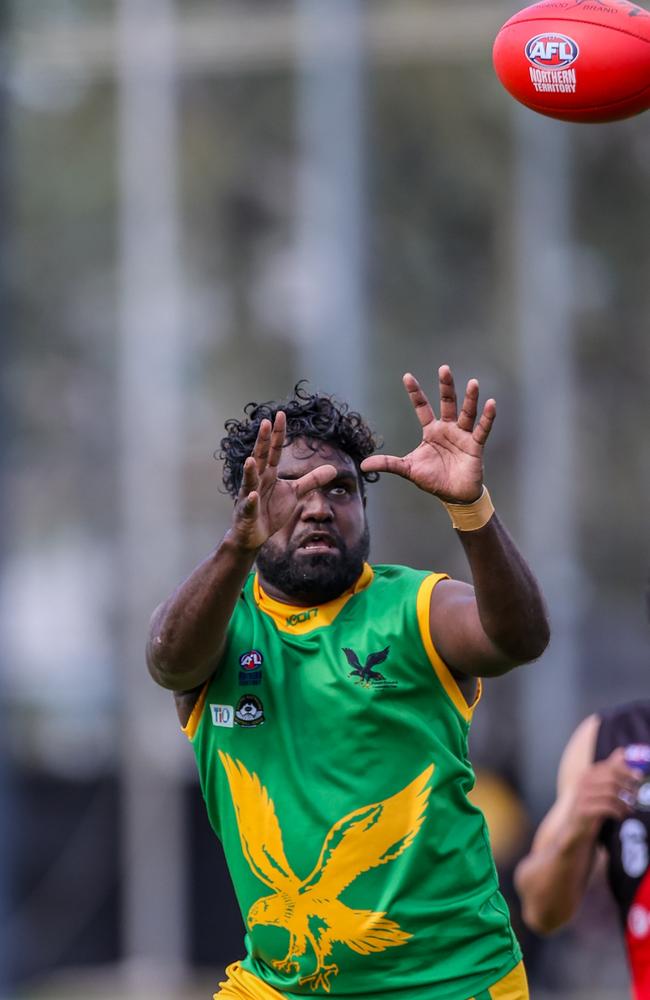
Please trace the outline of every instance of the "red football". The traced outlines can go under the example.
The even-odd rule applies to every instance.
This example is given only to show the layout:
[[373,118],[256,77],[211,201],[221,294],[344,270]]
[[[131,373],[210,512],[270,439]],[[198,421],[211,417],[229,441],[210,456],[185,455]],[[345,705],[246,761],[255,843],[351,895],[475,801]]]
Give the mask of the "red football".
[[512,16],[500,30],[494,43],[493,60],[497,76],[508,92],[521,103],[539,113],[562,120],[576,122],[607,122],[629,117],[650,108],[650,11],[627,0],[542,0]]

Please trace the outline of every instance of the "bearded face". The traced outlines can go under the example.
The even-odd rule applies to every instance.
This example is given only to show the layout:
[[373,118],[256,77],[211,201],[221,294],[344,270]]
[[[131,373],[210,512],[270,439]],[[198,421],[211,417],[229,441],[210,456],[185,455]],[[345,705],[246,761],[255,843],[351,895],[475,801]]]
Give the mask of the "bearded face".
[[[364,518],[364,528],[359,538],[349,544],[330,529],[326,540],[321,531],[307,538],[305,544],[298,541],[284,547],[270,538],[258,554],[257,565],[260,573],[268,588],[269,584],[296,603],[319,604],[335,599],[352,586],[360,575],[369,553],[369,530]],[[310,555],[310,546],[315,550]],[[330,551],[321,551],[326,547]]]
[[360,575],[369,553],[369,534],[360,474],[351,457],[331,444],[295,439],[284,448],[278,467],[278,477],[295,480],[323,464],[333,465],[337,471],[335,479],[303,496],[292,519],[266,541],[258,553],[257,566],[264,589],[273,597],[291,603],[308,606],[335,599],[352,586]]

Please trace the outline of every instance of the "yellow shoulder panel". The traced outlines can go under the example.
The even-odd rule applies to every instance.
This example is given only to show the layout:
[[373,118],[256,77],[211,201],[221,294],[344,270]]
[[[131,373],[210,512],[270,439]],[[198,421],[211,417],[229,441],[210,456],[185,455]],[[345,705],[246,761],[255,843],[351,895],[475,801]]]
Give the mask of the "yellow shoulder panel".
[[420,632],[425,649],[435,671],[444,689],[457,710],[466,721],[471,721],[474,710],[482,694],[482,683],[478,678],[476,697],[471,705],[467,703],[454,677],[435,647],[431,637],[429,623],[429,611],[432,591],[439,581],[449,577],[445,574],[430,574],[423,582],[419,590],[417,600],[417,613]]

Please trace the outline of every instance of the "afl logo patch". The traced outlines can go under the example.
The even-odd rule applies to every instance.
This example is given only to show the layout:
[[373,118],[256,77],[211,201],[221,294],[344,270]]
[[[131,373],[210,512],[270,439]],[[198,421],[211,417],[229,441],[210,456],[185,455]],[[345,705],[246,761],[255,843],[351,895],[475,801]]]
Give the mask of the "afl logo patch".
[[248,671],[258,670],[262,666],[263,660],[262,654],[257,650],[253,649],[241,655],[239,659],[239,664],[242,669]]
[[245,695],[240,698],[235,710],[235,722],[238,726],[249,728],[261,725],[265,720],[263,706],[261,701],[256,695]]
[[239,656],[239,683],[244,686],[259,685],[262,680],[262,669],[263,657],[260,651],[253,649]]
[[549,32],[535,36],[528,41],[525,47],[525,53],[527,58],[532,65],[541,69],[554,70],[565,69],[575,63],[580,53],[578,44],[571,37],[561,34]]

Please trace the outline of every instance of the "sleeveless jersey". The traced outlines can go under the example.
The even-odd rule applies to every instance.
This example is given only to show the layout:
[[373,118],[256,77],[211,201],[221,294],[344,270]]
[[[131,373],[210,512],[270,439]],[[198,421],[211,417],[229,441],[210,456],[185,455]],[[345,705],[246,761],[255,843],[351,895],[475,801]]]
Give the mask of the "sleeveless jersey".
[[[649,855],[650,833],[650,782],[640,787],[633,815],[620,822],[610,819],[604,822],[599,839],[608,852],[608,881],[619,910],[631,973],[635,1000],[650,1000],[650,876]],[[650,744],[650,701],[633,703],[602,714],[596,745],[595,760],[606,759],[615,748],[632,744]]]
[[468,758],[467,739],[472,710],[431,642],[427,618],[432,589],[443,576],[402,567],[366,565],[356,585],[338,599],[313,608],[297,608],[269,599],[252,573],[243,589],[229,626],[224,654],[215,676],[206,686],[185,729],[193,744],[209,820],[221,841],[247,931],[242,967],[290,998],[329,994],[341,1000],[467,1000],[497,982],[519,963],[521,955],[498,884],[484,817],[467,799],[475,778]]

